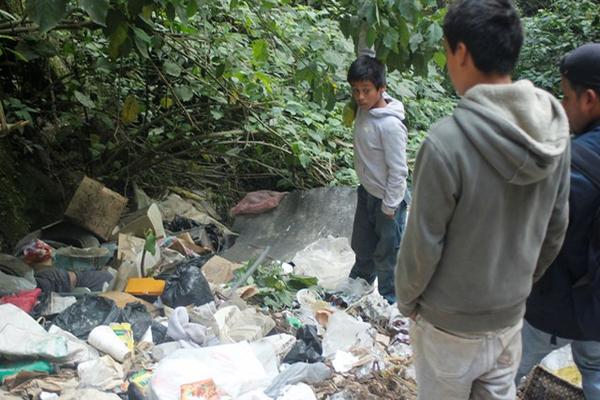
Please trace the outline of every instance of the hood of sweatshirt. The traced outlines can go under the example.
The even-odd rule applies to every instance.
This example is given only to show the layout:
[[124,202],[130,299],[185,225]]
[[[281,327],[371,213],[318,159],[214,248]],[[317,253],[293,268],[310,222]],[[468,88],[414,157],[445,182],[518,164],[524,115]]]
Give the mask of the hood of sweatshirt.
[[384,98],[387,103],[386,107],[373,108],[369,110],[369,115],[374,118],[382,118],[390,116],[397,118],[402,122],[405,118],[405,112],[403,104],[399,101],[393,98],[386,93],[383,94]]
[[568,120],[560,102],[550,94],[536,87],[529,81],[524,80],[509,84],[479,84],[468,90],[458,104],[454,114],[454,119],[470,141],[493,168],[511,184],[526,185],[542,180],[554,171],[567,147],[569,139],[569,131]]

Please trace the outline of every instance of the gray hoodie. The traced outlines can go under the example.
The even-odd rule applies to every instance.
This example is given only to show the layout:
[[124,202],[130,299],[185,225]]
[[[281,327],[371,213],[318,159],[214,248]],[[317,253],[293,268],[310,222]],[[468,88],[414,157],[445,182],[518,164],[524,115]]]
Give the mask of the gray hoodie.
[[479,332],[497,330],[517,323],[524,314],[525,302],[533,282],[539,278],[558,253],[566,231],[568,218],[569,168],[570,159],[568,122],[561,104],[548,93],[536,88],[528,80],[502,85],[478,85],[467,91],[451,117],[442,120],[431,129],[418,154],[414,175],[413,203],[399,255],[396,273],[396,289],[399,309],[405,316],[416,312],[436,326],[455,332]]
[[365,111],[358,108],[354,130],[354,158],[355,168],[361,184],[367,192],[376,197],[383,200],[381,208],[385,214],[392,214],[399,205],[404,197],[408,172],[406,157],[407,131],[402,121],[405,119],[404,108],[401,102],[384,94],[387,103],[387,107],[375,108]]

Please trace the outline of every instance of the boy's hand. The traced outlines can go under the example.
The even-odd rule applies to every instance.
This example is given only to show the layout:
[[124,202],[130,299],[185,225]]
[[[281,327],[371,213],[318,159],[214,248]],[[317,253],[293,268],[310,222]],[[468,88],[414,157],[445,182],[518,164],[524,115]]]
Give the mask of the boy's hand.
[[384,213],[385,216],[390,219],[393,220],[395,219],[395,215],[394,213],[390,214]]

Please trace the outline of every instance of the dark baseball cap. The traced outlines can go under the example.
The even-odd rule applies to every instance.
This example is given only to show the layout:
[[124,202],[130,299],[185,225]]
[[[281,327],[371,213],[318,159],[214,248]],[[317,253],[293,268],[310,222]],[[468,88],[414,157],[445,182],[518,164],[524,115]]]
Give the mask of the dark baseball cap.
[[588,43],[577,48],[564,56],[560,64],[560,73],[568,79],[572,84],[579,85],[586,87],[600,89],[600,43]]

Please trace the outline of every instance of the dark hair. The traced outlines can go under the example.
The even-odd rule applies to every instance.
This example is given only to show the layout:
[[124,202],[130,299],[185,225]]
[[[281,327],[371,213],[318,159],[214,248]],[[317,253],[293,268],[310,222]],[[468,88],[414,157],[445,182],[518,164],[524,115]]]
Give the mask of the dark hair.
[[567,77],[563,75],[563,76],[568,82],[570,86],[573,90],[577,96],[579,98],[585,91],[589,89],[594,91],[600,99],[600,87],[597,87],[573,82]]
[[444,20],[443,28],[444,34],[451,51],[455,52],[459,42],[463,42],[472,56],[475,65],[481,72],[489,74],[494,73],[505,75],[511,73],[517,62],[523,41],[523,32],[519,16],[511,0],[459,0],[450,6]]
[[350,66],[347,76],[347,80],[350,84],[361,81],[371,81],[377,89],[384,87],[386,85],[385,66],[375,58],[364,55],[357,58]]
[[559,69],[561,74],[568,82],[571,87],[576,93],[578,97],[588,89],[594,90],[600,97],[600,71],[597,66],[600,62],[600,43],[587,43],[575,49],[564,56],[559,65]]

